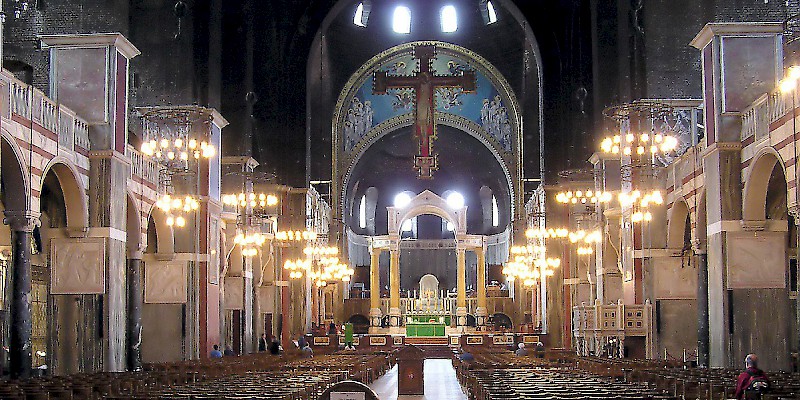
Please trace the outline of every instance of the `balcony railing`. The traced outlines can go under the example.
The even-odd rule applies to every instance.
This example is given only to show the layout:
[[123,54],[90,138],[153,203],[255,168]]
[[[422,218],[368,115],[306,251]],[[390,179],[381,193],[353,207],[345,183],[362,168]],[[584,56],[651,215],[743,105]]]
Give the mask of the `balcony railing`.
[[[16,79],[7,71],[1,71],[0,76],[0,104],[9,105],[11,113],[34,122],[57,135],[59,146],[68,150],[73,150],[77,147],[88,150],[90,146],[87,121],[77,116],[75,112],[62,105],[56,103],[39,90]],[[5,114],[8,110],[3,110]]]
[[769,128],[770,124],[778,120],[791,111],[793,100],[793,93],[783,93],[780,91],[775,91],[761,96],[742,113],[742,120],[741,139],[743,142],[749,138],[753,137],[756,142],[762,139],[768,135],[770,130]]
[[128,145],[126,149],[126,155],[131,161],[132,166],[131,171],[133,177],[141,177],[143,180],[152,184],[157,184],[159,177],[159,169],[158,164],[151,159],[146,157],[132,146]]

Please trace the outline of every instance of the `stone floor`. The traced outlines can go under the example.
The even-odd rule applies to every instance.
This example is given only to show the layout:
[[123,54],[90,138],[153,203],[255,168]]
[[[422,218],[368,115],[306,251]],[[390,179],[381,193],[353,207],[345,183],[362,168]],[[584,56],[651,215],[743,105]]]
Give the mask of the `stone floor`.
[[450,360],[444,359],[427,359],[424,366],[425,382],[425,394],[422,396],[398,396],[397,382],[398,376],[398,369],[395,365],[387,374],[373,382],[370,386],[378,395],[381,400],[467,400],[466,396],[463,392],[460,386]]

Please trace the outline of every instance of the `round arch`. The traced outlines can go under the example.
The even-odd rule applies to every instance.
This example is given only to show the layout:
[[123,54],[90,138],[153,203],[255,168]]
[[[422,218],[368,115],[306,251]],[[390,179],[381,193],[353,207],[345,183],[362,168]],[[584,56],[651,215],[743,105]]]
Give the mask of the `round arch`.
[[366,62],[352,75],[340,93],[335,107],[331,126],[333,141],[333,192],[337,193],[333,206],[338,215],[346,215],[349,194],[348,185],[354,167],[369,148],[383,137],[399,129],[413,124],[413,116],[409,114],[402,114],[384,121],[375,126],[349,150],[339,153],[344,142],[343,135],[347,112],[350,103],[359,90],[372,76],[373,71],[387,61],[411,51],[418,45],[435,45],[438,52],[464,58],[469,61],[471,66],[487,78],[502,100],[507,106],[509,121],[512,127],[512,139],[511,151],[502,148],[495,138],[490,135],[476,123],[459,115],[448,113],[436,113],[436,123],[454,128],[475,138],[490,151],[501,167],[506,178],[512,216],[517,216],[520,210],[515,206],[523,203],[521,186],[524,145],[522,138],[522,109],[511,86],[494,66],[478,54],[466,48],[454,44],[436,41],[413,41],[394,46],[378,54]]
[[144,247],[144,241],[142,231],[141,216],[141,212],[135,203],[133,194],[129,191],[126,194],[126,244],[129,255],[141,251]]
[[667,248],[674,249],[679,249],[683,247],[685,238],[686,217],[689,217],[689,209],[686,202],[682,197],[674,202],[669,214],[667,233]]
[[174,253],[174,232],[172,227],[167,224],[167,215],[160,209],[158,207],[152,206],[150,213],[150,217],[153,221],[155,226],[157,240],[156,247],[158,253],[163,254],[169,254]]
[[87,197],[78,177],[77,168],[68,160],[62,157],[57,156],[46,166],[42,175],[41,186],[39,189],[40,193],[43,191],[46,177],[52,171],[55,175],[59,183],[64,199],[64,205],[66,210],[67,222],[67,228],[78,228],[82,229],[88,227],[88,212]]
[[407,205],[401,208],[393,207],[388,207],[389,216],[388,223],[388,232],[392,235],[399,235],[403,221],[424,214],[436,215],[453,224],[456,234],[466,234],[466,206],[459,209],[454,209],[448,206],[447,201],[443,198],[428,190],[426,190],[414,197]]
[[706,197],[705,190],[703,190],[695,196],[698,199],[696,209],[695,227],[693,232],[694,236],[692,239],[693,243],[697,243],[700,249],[705,250],[707,243],[707,216]]
[[779,154],[773,148],[766,148],[758,153],[755,157],[746,180],[743,194],[742,219],[746,221],[762,221],[766,219],[766,202],[769,182],[773,171],[777,164],[785,173],[784,163]]
[[5,212],[11,212],[22,213],[30,211],[31,206],[30,201],[31,196],[30,185],[28,177],[25,172],[23,157],[13,138],[4,130],[2,130],[0,142],[0,162],[2,170],[0,177],[6,193],[22,193],[25,195],[17,196],[5,196],[4,201]]

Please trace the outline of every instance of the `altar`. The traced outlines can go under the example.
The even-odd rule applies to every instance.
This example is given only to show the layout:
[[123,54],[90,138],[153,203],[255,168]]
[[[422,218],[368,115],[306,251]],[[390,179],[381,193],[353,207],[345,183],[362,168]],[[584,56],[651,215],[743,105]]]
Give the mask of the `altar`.
[[406,322],[406,337],[445,337],[446,325],[442,322]]

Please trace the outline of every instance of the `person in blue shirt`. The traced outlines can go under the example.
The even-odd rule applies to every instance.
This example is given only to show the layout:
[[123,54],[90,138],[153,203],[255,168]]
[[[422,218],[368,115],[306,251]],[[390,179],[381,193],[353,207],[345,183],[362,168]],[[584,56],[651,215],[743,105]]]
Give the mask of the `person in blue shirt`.
[[219,350],[219,346],[215,344],[214,346],[213,344],[213,349],[210,353],[210,358],[213,359],[219,359],[223,357],[223,355]]

